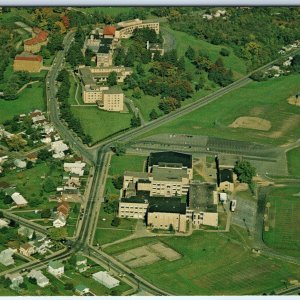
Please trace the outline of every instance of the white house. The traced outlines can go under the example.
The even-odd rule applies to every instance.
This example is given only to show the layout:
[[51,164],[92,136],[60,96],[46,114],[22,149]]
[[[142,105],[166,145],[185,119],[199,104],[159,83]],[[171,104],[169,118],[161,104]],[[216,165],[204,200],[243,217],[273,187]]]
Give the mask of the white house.
[[49,263],[48,268],[48,272],[53,275],[59,277],[63,275],[64,273],[64,266],[61,262],[57,261],[52,261],[50,262]]
[[0,229],[5,228],[3,227],[8,227],[9,223],[9,221],[5,219],[0,219]]
[[57,215],[53,221],[53,225],[55,228],[59,228],[65,226],[66,224],[66,220],[65,216],[61,214],[57,214]]
[[66,172],[70,172],[74,174],[76,174],[80,176],[83,176],[84,172],[84,168],[86,164],[86,163],[79,161],[74,162],[76,163],[64,163],[64,169]]
[[26,200],[20,193],[16,192],[12,194],[11,197],[12,199],[18,207],[26,206],[29,203]]
[[35,278],[37,282],[37,285],[41,287],[45,287],[45,286],[49,285],[49,279],[39,270],[31,270],[27,275],[28,278]]
[[93,279],[102,284],[108,288],[110,289],[115,287],[119,285],[120,281],[109,275],[107,271],[102,271],[95,273],[92,275]]
[[5,266],[9,266],[14,264],[15,263],[13,257],[13,255],[15,251],[10,248],[9,248],[5,250],[3,250],[0,254],[0,263]]
[[19,159],[15,159],[14,161],[14,165],[19,168],[24,169],[22,168],[26,168],[27,163],[26,162]]
[[6,278],[10,279],[11,283],[10,288],[14,289],[18,287],[19,285],[20,284],[24,282],[23,277],[19,274],[21,273],[12,273],[14,274],[9,274],[5,275],[5,279]]
[[65,155],[64,151],[66,151],[70,148],[61,140],[57,140],[59,141],[52,142],[51,145],[51,150],[55,153],[52,156],[55,158],[63,158]]

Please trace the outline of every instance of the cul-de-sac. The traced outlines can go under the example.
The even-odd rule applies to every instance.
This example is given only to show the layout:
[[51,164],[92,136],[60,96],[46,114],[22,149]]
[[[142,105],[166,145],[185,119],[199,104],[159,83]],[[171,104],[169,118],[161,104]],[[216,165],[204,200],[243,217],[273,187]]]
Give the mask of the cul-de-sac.
[[146,296],[293,295],[300,295],[300,9],[295,7],[0,7],[0,296]]

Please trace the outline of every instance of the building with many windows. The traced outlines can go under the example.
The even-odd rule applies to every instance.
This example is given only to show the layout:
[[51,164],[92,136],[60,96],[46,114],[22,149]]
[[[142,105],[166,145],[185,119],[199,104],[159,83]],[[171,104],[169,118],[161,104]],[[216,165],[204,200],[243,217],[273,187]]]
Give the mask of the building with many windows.
[[133,33],[134,30],[137,29],[148,28],[154,30],[158,35],[160,30],[159,23],[157,22],[153,22],[145,20],[135,19],[133,20],[123,21],[118,23],[117,29],[115,32],[115,37],[120,39],[124,38],[127,39],[131,37]]
[[28,52],[24,52],[15,57],[13,67],[14,71],[26,71],[31,73],[35,73],[40,72],[42,67],[43,67],[43,60],[42,56],[33,54]]

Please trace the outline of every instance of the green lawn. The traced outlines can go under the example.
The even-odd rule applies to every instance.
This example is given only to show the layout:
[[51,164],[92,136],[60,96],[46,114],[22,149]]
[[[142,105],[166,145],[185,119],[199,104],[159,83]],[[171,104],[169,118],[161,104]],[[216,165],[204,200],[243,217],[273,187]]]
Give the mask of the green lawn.
[[[215,61],[220,57],[222,57],[224,64],[226,68],[231,68],[237,78],[241,77],[246,74],[246,67],[242,59],[233,54],[233,50],[228,47],[223,46],[219,45],[214,45],[200,39],[198,39],[186,33],[170,29],[168,26],[163,26],[162,28],[171,35],[172,35],[175,40],[176,47],[179,56],[183,56],[190,45],[194,49],[197,51],[202,50],[206,52],[213,61]],[[230,51],[230,55],[226,57],[221,56],[219,53],[222,48],[226,48]]]
[[273,188],[267,198],[267,202],[270,202],[271,206],[269,210],[269,231],[264,233],[264,241],[271,247],[281,250],[283,253],[293,255],[300,257],[300,228],[299,224],[300,204],[300,186],[289,186],[287,187]]
[[109,253],[115,255],[122,253],[126,249],[132,249],[153,242],[161,241],[181,254],[182,258],[175,261],[168,261],[163,259],[151,265],[137,268],[133,270],[152,283],[165,290],[178,295],[255,295],[270,291],[283,286],[282,280],[286,280],[290,277],[299,278],[300,272],[298,266],[285,263],[275,260],[253,255],[249,250],[245,250],[242,246],[232,241],[231,238],[238,238],[236,234],[228,234],[208,233],[197,231],[192,236],[186,237],[173,237],[147,238],[129,241],[109,247],[104,250]]
[[[36,164],[32,169],[27,169],[17,172],[15,170],[11,171],[5,175],[5,177],[0,178],[0,182],[7,182],[12,186],[16,186],[16,190],[22,194],[28,202],[28,206],[23,209],[40,209],[45,208],[52,207],[56,204],[48,201],[48,197],[56,193],[56,191],[48,193],[43,190],[43,186],[44,180],[43,176],[48,176],[53,180],[55,184],[60,185],[62,178],[62,171],[57,168],[51,170],[49,165],[46,163]],[[37,200],[39,204],[35,204]]]
[[[299,89],[299,83],[300,75],[292,75],[261,82],[253,82],[239,89],[229,93],[210,104],[158,128],[145,135],[152,135],[162,133],[176,133],[206,135],[232,139],[258,142],[279,145],[291,141],[297,140],[300,135],[300,108],[287,103],[287,98],[296,93]],[[239,128],[229,128],[228,126],[237,118],[243,116],[249,116],[263,118],[270,121],[272,125],[271,129],[267,131]]]
[[109,171],[109,175],[115,176],[116,175],[123,175],[124,171],[137,171],[142,172],[144,171],[144,167],[146,164],[147,157],[145,156],[131,155],[125,155],[119,156],[113,155],[111,159],[110,167]]
[[13,116],[18,115],[24,113],[28,113],[33,110],[38,109],[44,111],[45,109],[45,105],[43,97],[43,89],[42,84],[38,83],[32,85],[32,88],[27,88],[19,94],[18,99],[10,101],[0,100],[0,117],[1,123],[7,120],[12,119]]
[[98,245],[96,244],[102,245],[106,244],[119,240],[133,234],[129,231],[102,229],[98,228],[99,229],[96,229],[94,240],[94,245]]
[[287,152],[288,169],[290,174],[291,175],[296,176],[300,176],[300,147],[298,147]]
[[85,133],[91,135],[93,142],[100,141],[113,134],[130,127],[131,114],[127,113],[109,112],[101,110],[96,107],[85,107],[70,107],[75,116],[80,119],[83,128]]

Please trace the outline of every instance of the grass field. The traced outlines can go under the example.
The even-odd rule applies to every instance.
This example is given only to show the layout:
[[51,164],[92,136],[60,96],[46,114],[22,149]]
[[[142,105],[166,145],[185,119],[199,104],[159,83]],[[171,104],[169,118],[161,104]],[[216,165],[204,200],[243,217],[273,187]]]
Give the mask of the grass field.
[[85,107],[70,107],[75,116],[80,119],[83,128],[85,133],[91,136],[93,142],[100,141],[113,134],[130,127],[131,114],[127,113],[109,112],[100,110],[96,107]]
[[[206,135],[232,139],[274,144],[278,145],[297,140],[300,135],[300,108],[287,103],[287,98],[298,91],[300,75],[292,75],[269,80],[265,82],[253,82],[239,89],[229,93],[210,104],[158,128],[148,133],[147,135],[163,133],[176,133]],[[240,116],[248,116],[264,118],[270,121],[273,127],[268,131],[264,131],[252,129],[238,128],[229,128],[228,126]]]
[[281,280],[285,280],[289,277],[299,278],[300,274],[300,270],[296,265],[292,265],[278,261],[252,255],[250,251],[246,250],[238,244],[233,242],[230,238],[237,238],[237,235],[216,233],[207,233],[199,231],[192,234],[194,235],[187,237],[175,237],[147,238],[129,241],[109,247],[104,250],[111,254],[116,255],[121,253],[125,250],[132,249],[150,243],[160,241],[164,243],[182,255],[181,259],[174,261],[161,260],[151,265],[137,268],[134,270],[139,274],[162,289],[178,295],[245,295],[262,294],[283,286]]
[[288,253],[300,257],[300,228],[299,224],[300,204],[300,186],[290,186],[286,187],[274,188],[268,196],[266,202],[270,202],[271,206],[269,210],[269,226],[270,230],[268,232],[264,232],[264,241],[271,247],[282,250],[284,253]]
[[198,39],[186,33],[170,29],[168,26],[162,26],[162,30],[173,36],[176,47],[178,50],[178,55],[183,57],[188,47],[189,46],[193,47],[196,51],[202,50],[206,52],[213,61],[215,61],[221,56],[219,53],[222,48],[226,48],[230,51],[230,55],[226,57],[222,57],[224,64],[226,68],[231,68],[234,73],[235,77],[238,78],[246,74],[246,67],[242,59],[234,55],[232,50],[228,47],[223,46],[219,45],[214,45],[200,39]]
[[37,84],[33,84],[31,88],[27,88],[23,91],[22,91],[18,97],[18,99],[10,101],[0,100],[0,117],[1,123],[5,121],[13,118],[13,116],[18,115],[23,113],[27,113],[33,110],[38,109],[44,111],[45,109],[45,105],[43,97],[43,86],[39,83]]
[[300,147],[298,147],[287,152],[288,169],[291,176],[299,176],[300,178]]
[[111,159],[110,167],[109,171],[109,175],[115,176],[116,175],[123,175],[124,171],[137,171],[141,172],[144,171],[144,167],[146,163],[147,157],[145,156],[131,155],[127,155],[119,156],[113,155]]
[[[0,179],[0,182],[7,182],[12,186],[16,186],[16,190],[21,193],[28,202],[28,207],[27,205],[26,209],[34,208],[33,209],[39,208],[39,209],[51,207],[54,205],[48,201],[48,196],[56,192],[46,193],[43,189],[44,178],[41,177],[46,176],[50,176],[58,186],[62,179],[62,173],[59,169],[55,169],[51,170],[50,166],[46,163],[36,164],[33,168],[17,172],[15,170],[8,173],[4,177]],[[36,205],[30,202],[33,199],[39,200],[40,204]]]

